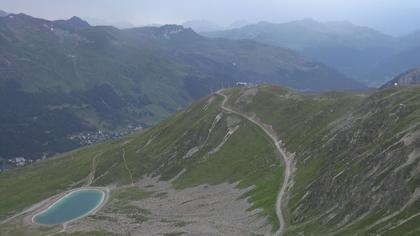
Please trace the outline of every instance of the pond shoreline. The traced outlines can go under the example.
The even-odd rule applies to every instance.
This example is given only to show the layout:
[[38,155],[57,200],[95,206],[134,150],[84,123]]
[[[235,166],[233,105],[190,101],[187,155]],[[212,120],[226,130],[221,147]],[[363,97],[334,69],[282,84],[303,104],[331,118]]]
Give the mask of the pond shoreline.
[[[108,200],[109,196],[109,188],[105,187],[79,187],[81,188],[72,189],[61,193],[48,199],[47,199],[40,203],[41,206],[33,212],[30,216],[30,223],[39,226],[45,226],[47,227],[63,225],[64,227],[68,224],[72,222],[76,221],[89,215],[92,215],[99,211],[105,204]],[[59,202],[72,194],[84,190],[94,190],[102,192],[102,197],[101,201],[95,208],[88,212],[78,217],[60,224],[45,224],[39,223],[35,221],[35,217],[46,212],[48,210],[54,206]]]

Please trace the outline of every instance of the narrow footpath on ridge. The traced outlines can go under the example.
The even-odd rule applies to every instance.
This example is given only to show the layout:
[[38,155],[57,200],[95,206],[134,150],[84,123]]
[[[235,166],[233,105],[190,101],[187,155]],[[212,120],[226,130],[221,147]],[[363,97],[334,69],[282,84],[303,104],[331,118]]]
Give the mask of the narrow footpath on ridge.
[[292,162],[292,158],[288,156],[287,152],[280,146],[281,141],[265,127],[263,123],[254,119],[243,113],[239,112],[225,106],[228,99],[226,95],[222,93],[222,90],[220,90],[215,93],[225,98],[224,99],[221,105],[222,109],[230,113],[233,113],[242,117],[253,123],[263,130],[270,138],[273,142],[277,150],[280,154],[285,165],[285,169],[284,180],[281,188],[278,194],[276,202],[276,214],[278,218],[280,225],[278,231],[276,231],[274,235],[280,236],[284,233],[286,226],[285,217],[282,210],[283,207],[282,204],[287,188],[289,182],[291,177]]

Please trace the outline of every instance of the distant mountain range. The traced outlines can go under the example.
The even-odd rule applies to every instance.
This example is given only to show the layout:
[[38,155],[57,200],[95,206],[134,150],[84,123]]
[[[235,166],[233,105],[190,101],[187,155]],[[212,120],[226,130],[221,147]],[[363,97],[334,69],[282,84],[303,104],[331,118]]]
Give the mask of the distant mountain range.
[[135,28],[123,30],[107,26],[91,26],[80,18],[74,17],[68,20],[50,21],[36,18],[23,14],[13,14],[0,18],[0,135],[1,157],[23,156],[35,158],[43,155],[68,150],[77,146],[70,136],[86,131],[121,129],[130,126],[149,126],[203,96],[222,87],[234,86],[236,82],[281,84],[302,91],[350,90],[364,89],[365,87],[330,68],[322,64],[306,58],[293,51],[246,40],[209,39],[181,26],[171,25],[156,27]]
[[384,83],[400,73],[416,66],[420,65],[420,31],[403,37],[393,37],[382,33],[371,28],[354,25],[348,22],[319,22],[312,19],[306,19],[302,20],[280,24],[275,24],[264,22],[235,29],[206,33],[204,35],[210,37],[217,38],[242,39],[250,39],[270,45],[285,47],[301,52],[302,54],[324,63],[353,78],[372,86],[377,86]]

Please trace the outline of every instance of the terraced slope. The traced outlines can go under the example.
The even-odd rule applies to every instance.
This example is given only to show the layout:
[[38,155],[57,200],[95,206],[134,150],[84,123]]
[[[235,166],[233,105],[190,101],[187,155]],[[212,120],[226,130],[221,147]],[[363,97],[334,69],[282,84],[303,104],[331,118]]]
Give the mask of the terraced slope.
[[[82,186],[100,186],[110,189],[110,200],[99,212],[82,220],[66,225],[65,234],[144,234],[149,231],[156,235],[197,234],[253,235],[275,233],[278,229],[286,235],[418,235],[420,228],[417,222],[420,216],[419,191],[419,156],[420,87],[394,88],[366,94],[341,93],[301,94],[279,87],[266,85],[257,87],[222,91],[229,99],[224,103],[224,97],[216,94],[206,98],[141,134],[135,134],[118,141],[104,143],[79,150],[24,168],[0,174],[0,214],[3,219],[10,219],[0,225],[5,235],[42,235],[62,231],[61,227],[41,227],[31,224],[29,218],[37,209],[32,209],[11,219],[9,217],[60,192]],[[293,160],[287,185],[283,187],[285,167],[269,135],[262,130],[261,125],[283,142],[278,144]],[[280,193],[281,205],[276,204]],[[285,222],[280,228],[279,220]]]

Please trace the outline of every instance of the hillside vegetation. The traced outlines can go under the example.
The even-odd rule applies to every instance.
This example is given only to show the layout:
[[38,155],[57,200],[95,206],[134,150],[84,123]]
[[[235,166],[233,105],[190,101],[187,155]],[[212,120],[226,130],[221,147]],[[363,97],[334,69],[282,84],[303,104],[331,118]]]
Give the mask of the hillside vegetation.
[[[286,218],[285,235],[417,235],[420,229],[417,222],[420,216],[418,166],[419,121],[420,117],[419,88],[415,87],[387,89],[366,94],[346,93],[302,94],[277,86],[264,85],[251,88],[241,88],[222,91],[230,97],[225,105],[272,127],[282,141],[282,145],[293,155],[294,169],[287,190],[282,209]],[[53,195],[72,188],[86,185],[110,187],[115,200],[110,200],[98,216],[92,216],[84,225],[93,225],[99,222],[112,222],[122,215],[133,217],[139,222],[147,222],[151,214],[139,209],[135,215],[126,204],[146,198],[163,199],[137,184],[147,177],[157,177],[162,181],[168,181],[178,193],[187,190],[193,191],[198,186],[217,186],[224,183],[234,183],[236,187],[244,191],[241,198],[246,198],[252,206],[249,210],[260,209],[259,217],[266,219],[274,231],[279,227],[275,209],[276,198],[283,181],[284,166],[270,139],[259,127],[237,115],[222,110],[220,106],[223,98],[216,94],[205,98],[143,133],[132,135],[120,140],[91,146],[20,169],[0,174],[0,190],[2,194],[0,204],[0,214],[3,219]],[[32,232],[41,233],[37,227],[23,223],[18,217],[0,226],[7,232]],[[68,227],[84,231],[75,224]],[[180,227],[188,227],[184,221]]]
[[289,152],[295,152],[296,168],[290,190],[287,211],[289,215],[289,225],[287,235],[295,235],[301,233],[312,235],[418,235],[419,226],[415,222],[419,215],[418,170],[419,153],[417,149],[419,139],[420,103],[418,103],[419,89],[415,87],[397,88],[380,91],[367,95],[330,93],[320,96],[301,96],[284,89],[267,86],[262,87],[249,104],[241,102],[242,91],[233,91],[233,96],[238,97],[230,103],[247,113],[253,113],[264,122],[272,125],[282,139]]
[[[182,173],[173,183],[174,187],[179,190],[205,184],[215,185],[227,182],[236,183],[238,188],[248,188],[243,196],[249,199],[253,206],[262,210],[262,216],[267,217],[274,229],[278,227],[278,221],[275,214],[275,206],[276,194],[282,183],[282,172],[281,163],[269,138],[256,126],[237,116],[228,114],[220,109],[221,96],[215,95],[202,101],[183,111],[178,113],[169,119],[141,134],[136,134],[118,141],[104,143],[72,152],[59,157],[52,158],[28,167],[0,174],[0,189],[2,193],[0,204],[0,214],[3,219],[33,204],[60,192],[89,184],[96,186],[110,186],[115,185],[119,188],[142,179],[145,175],[160,176],[160,180],[169,180]],[[94,175],[93,180],[89,177],[94,168]]]

